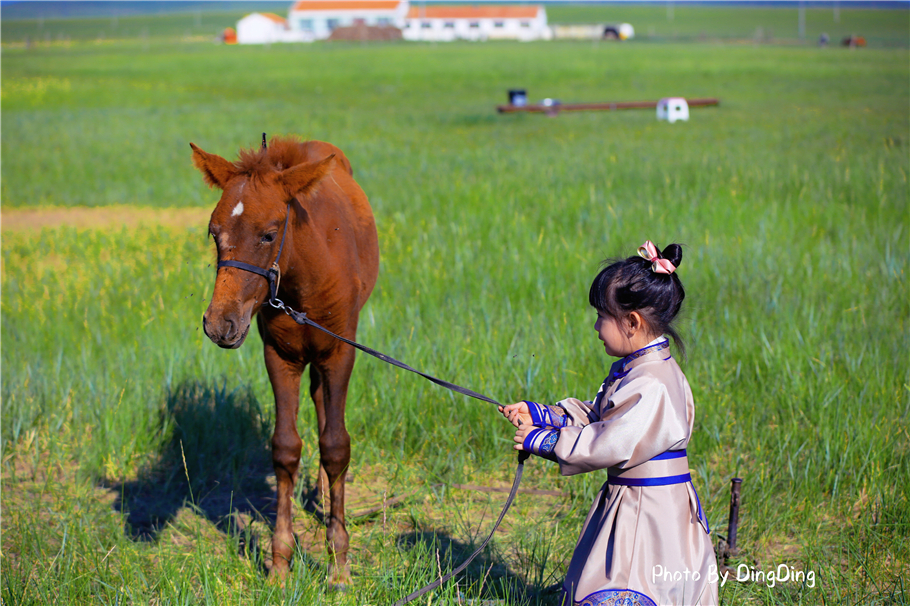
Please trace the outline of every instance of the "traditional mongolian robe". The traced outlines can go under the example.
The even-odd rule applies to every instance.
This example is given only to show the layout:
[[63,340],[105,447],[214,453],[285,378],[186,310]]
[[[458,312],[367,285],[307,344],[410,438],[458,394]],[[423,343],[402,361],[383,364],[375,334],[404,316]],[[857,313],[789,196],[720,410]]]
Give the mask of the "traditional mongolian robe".
[[707,521],[690,477],[685,449],[693,432],[694,402],[688,382],[670,353],[668,340],[661,338],[615,363],[592,403],[569,398],[550,406],[528,402],[535,428],[525,439],[524,448],[558,463],[563,476],[606,469],[608,477],[588,515],[568,569],[563,588],[565,606],[648,605],[717,605],[717,567]]

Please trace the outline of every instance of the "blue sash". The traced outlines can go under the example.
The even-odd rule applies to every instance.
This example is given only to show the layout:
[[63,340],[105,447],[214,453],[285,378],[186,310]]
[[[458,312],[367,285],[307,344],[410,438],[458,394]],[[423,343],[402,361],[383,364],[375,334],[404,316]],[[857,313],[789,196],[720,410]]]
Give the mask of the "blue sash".
[[[653,477],[625,477],[612,474],[608,476],[608,481],[610,485],[629,486],[660,486],[684,483],[691,481],[691,473],[683,473],[681,474],[668,475]],[[685,449],[674,451],[667,451],[656,456],[649,460],[644,465],[653,461],[659,461],[684,458],[687,456]]]

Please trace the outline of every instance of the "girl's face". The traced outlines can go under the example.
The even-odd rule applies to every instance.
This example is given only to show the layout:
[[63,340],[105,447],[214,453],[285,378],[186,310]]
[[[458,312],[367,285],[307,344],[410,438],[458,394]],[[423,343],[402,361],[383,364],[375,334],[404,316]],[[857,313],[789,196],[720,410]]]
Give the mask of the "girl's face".
[[608,355],[621,358],[635,351],[631,343],[629,336],[620,321],[610,315],[598,310],[597,317],[594,328],[598,333],[599,338],[604,344],[604,349]]

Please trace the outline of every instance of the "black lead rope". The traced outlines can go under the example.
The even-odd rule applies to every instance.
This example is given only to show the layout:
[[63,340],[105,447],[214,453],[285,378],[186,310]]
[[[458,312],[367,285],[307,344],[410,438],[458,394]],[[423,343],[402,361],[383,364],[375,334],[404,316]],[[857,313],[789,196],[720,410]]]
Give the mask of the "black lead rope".
[[[387,355],[337,334],[309,319],[305,313],[298,312],[288,307],[281,300],[275,299],[269,302],[275,307],[282,310],[296,322],[301,325],[305,324],[318,329],[335,338],[387,363],[419,375],[438,385],[455,392],[477,399],[494,404],[501,405],[498,401],[469,389],[435,377],[415,369],[408,365]],[[506,515],[514,500],[523,474],[524,464],[530,453],[524,451],[520,451],[518,457],[517,467],[510,492],[497,520],[489,534],[479,547],[458,567],[444,576],[401,599],[395,602],[394,606],[401,606],[437,588],[465,569],[486,547]]]
[[[320,325],[307,317],[306,313],[298,312],[287,306],[277,297],[280,275],[279,262],[283,248],[290,212],[290,204],[288,204],[286,219],[278,253],[275,260],[267,271],[255,265],[233,260],[219,261],[217,267],[233,267],[260,275],[268,281],[270,293],[269,304],[284,312],[300,325],[309,325],[369,355],[389,364],[419,375],[440,386],[460,394],[497,405],[501,405],[498,401],[477,392],[441,379],[420,371],[398,360],[378,351],[337,334]],[[394,606],[402,606],[444,584],[467,567],[485,548],[503,520],[514,500],[523,474],[524,464],[529,455],[525,450],[518,453],[517,467],[509,495],[493,528],[477,550],[470,555],[462,564],[448,574],[395,602]],[[265,138],[263,134],[263,148],[265,148]]]

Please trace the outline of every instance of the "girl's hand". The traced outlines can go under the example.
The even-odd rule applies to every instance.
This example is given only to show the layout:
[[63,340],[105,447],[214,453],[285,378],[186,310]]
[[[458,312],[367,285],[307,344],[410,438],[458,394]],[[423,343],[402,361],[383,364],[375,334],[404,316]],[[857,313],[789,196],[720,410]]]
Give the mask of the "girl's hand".
[[521,401],[513,404],[499,407],[499,411],[516,427],[523,427],[521,426],[531,427],[532,419],[526,402]]
[[535,427],[529,423],[525,423],[518,428],[513,439],[517,443],[513,446],[515,450],[524,451],[523,444],[526,437]]

